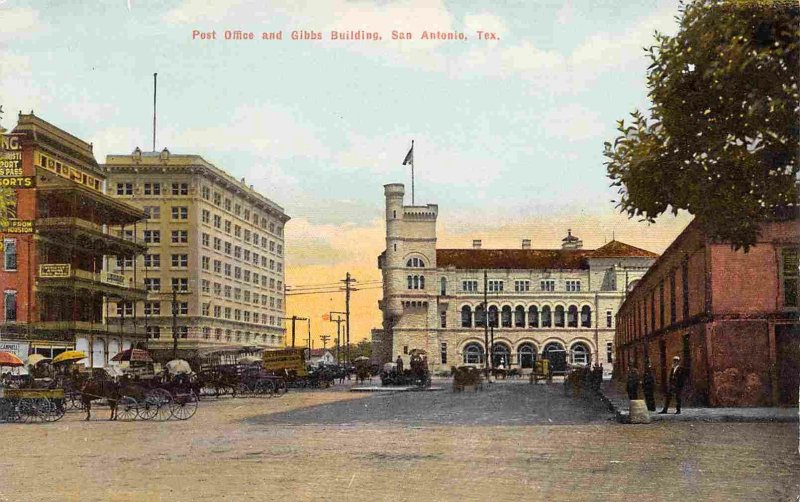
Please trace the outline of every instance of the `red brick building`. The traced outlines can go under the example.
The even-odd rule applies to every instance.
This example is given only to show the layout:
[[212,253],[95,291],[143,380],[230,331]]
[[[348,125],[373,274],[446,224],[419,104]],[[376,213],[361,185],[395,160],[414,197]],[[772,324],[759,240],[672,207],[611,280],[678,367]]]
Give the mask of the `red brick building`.
[[[144,338],[144,326],[107,323],[109,301],[142,301],[147,295],[140,280],[129,281],[122,275],[109,273],[106,264],[108,254],[132,258],[146,249],[144,244],[135,240],[132,231],[137,222],[144,219],[144,211],[104,194],[105,176],[94,158],[91,145],[32,114],[20,115],[13,133],[14,143],[22,146],[14,155],[21,155],[19,177],[35,177],[35,188],[15,189],[8,212],[10,226],[0,229],[0,240],[3,244],[3,256],[0,265],[0,285],[2,308],[0,319],[0,341],[24,358],[31,352],[52,356],[64,350],[76,348],[90,355],[84,363],[97,367],[105,366],[113,355]],[[120,234],[109,231],[108,226],[123,226]],[[32,223],[32,229],[20,223]]]
[[758,243],[746,253],[742,250],[734,251],[729,244],[711,242],[695,220],[676,239],[632,289],[618,312],[616,328],[617,378],[623,379],[633,365],[641,372],[647,361],[652,365],[657,380],[663,389],[673,355],[680,355],[689,373],[684,393],[690,403],[714,406],[763,406],[796,404],[798,399],[798,382],[800,371],[800,323],[798,319],[798,247],[800,243],[800,228],[796,221],[775,222],[764,225]]

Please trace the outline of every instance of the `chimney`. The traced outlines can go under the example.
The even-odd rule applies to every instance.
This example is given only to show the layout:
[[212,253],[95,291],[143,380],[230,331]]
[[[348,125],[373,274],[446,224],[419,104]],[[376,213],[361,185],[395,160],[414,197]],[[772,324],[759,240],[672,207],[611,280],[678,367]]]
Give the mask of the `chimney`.
[[479,239],[474,239],[472,245],[474,250],[475,249],[481,249],[482,243],[483,242]]
[[531,240],[529,239],[523,239],[522,242],[522,246],[521,244],[522,249],[530,249],[531,247]]

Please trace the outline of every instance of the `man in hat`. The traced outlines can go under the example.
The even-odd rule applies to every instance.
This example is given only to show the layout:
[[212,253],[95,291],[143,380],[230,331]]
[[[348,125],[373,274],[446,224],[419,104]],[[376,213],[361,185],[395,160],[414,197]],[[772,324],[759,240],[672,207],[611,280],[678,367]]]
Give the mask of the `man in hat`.
[[673,359],[673,364],[670,371],[668,391],[665,401],[664,408],[658,413],[662,414],[666,414],[671,400],[674,395],[676,402],[676,414],[681,414],[681,395],[685,380],[685,373],[684,368],[680,365],[680,356],[675,356]]
[[656,410],[654,395],[655,385],[655,380],[651,364],[647,361],[642,382],[642,386],[647,408],[651,412]]

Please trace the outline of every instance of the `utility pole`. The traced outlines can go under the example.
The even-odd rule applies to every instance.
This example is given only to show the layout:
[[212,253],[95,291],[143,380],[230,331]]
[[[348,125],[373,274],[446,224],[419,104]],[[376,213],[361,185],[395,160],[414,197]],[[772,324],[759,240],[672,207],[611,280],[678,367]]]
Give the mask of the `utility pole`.
[[489,331],[488,324],[489,326],[488,303],[488,274],[486,270],[484,270],[484,281],[483,287],[484,291],[483,312],[485,333],[484,331],[485,345],[484,363],[485,371],[488,381],[489,371],[488,361],[489,353]]
[[312,349],[311,330],[311,322],[310,318],[307,319],[308,325],[308,349],[310,350]]
[[336,315],[338,316],[334,319],[332,314],[346,314],[346,312],[329,312],[329,318],[330,322],[336,322],[337,326],[337,346],[336,351],[337,365],[341,362],[340,356],[341,338],[341,323],[345,321],[341,317],[341,315]]
[[346,298],[345,310],[346,314],[346,335],[345,333],[347,347],[346,350],[346,361],[348,365],[350,362],[350,306],[351,282],[357,282],[356,279],[352,278],[349,272],[347,272],[346,279],[341,282],[345,282]]
[[331,338],[330,335],[321,335],[320,338],[323,343],[323,349],[326,349],[328,340]]
[[178,336],[177,331],[177,320],[178,312],[177,295],[177,291],[174,287],[172,290],[172,325],[173,347],[173,359],[177,359]]

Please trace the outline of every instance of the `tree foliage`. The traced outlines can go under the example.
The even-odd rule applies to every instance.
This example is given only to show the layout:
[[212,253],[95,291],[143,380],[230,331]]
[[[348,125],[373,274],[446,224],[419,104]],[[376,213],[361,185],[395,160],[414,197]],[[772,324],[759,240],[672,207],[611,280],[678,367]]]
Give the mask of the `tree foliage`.
[[711,238],[747,249],[757,241],[759,224],[769,219],[796,215],[800,103],[798,88],[800,28],[800,8],[796,2],[698,0],[681,6],[680,28],[673,38],[656,32],[654,46],[646,50],[651,63],[647,77],[651,106],[649,116],[634,110],[629,123],[618,121],[619,135],[613,143],[604,143],[608,176],[621,195],[618,206],[623,213],[652,222],[663,213],[685,210],[694,215]]
[[9,215],[8,210],[9,206],[15,206],[15,195],[14,190],[7,188],[0,188],[0,231],[8,226],[8,217]]

